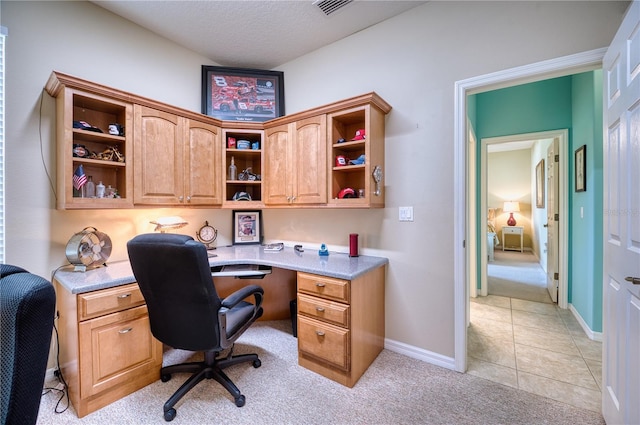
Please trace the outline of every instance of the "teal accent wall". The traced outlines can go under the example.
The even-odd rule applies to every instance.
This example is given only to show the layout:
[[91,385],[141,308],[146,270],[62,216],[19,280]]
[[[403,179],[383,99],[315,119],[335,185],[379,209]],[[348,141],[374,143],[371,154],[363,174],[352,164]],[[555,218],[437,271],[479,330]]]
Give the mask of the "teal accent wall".
[[[478,141],[476,181],[480,181],[480,158],[481,140],[486,138],[563,129],[569,129],[569,142],[563,155],[569,160],[568,215],[569,219],[568,280],[568,302],[574,306],[591,330],[601,333],[602,325],[602,109],[602,71],[595,71],[556,78],[468,96],[469,120],[473,123]],[[574,150],[587,143],[587,191],[583,193],[574,193]],[[480,221],[480,189],[478,184],[477,191],[477,220]],[[580,220],[580,206],[584,208],[584,218]],[[477,234],[478,242],[486,239]],[[478,270],[479,283],[481,270]]]
[[[592,330],[598,332],[602,332],[602,325],[603,227],[603,152],[602,148],[603,138],[602,83],[602,71],[596,71],[572,76],[572,112],[573,136],[571,141],[570,172],[570,202],[572,206],[570,222],[570,239],[573,247],[570,252],[571,276],[570,298],[572,304]],[[587,179],[585,192],[575,192],[575,165],[574,156],[575,150],[586,144],[586,155]]]

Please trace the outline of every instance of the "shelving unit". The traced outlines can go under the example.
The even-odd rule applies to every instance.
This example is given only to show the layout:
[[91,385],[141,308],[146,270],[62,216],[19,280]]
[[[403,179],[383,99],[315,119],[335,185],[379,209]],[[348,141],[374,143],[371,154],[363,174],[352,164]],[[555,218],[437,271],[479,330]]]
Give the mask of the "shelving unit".
[[[47,84],[47,91],[57,99],[57,136],[58,140],[57,161],[57,209],[118,208],[129,208],[133,206],[132,189],[132,135],[133,131],[132,104],[107,96],[66,86],[54,73]],[[95,198],[81,197],[82,193],[73,187],[73,174],[81,164],[87,179],[90,175],[96,185],[100,182],[115,189],[119,197],[113,198]],[[102,132],[74,128],[73,121],[84,121]],[[125,135],[111,135],[108,131],[110,124],[121,124]],[[73,148],[78,146],[83,147],[87,153],[85,157],[75,156]]]
[[[384,207],[384,116],[389,111],[384,111],[371,102],[348,109],[339,110],[328,114],[329,141],[330,145],[329,192],[329,202],[330,206],[351,207]],[[339,194],[341,190],[346,188],[353,189],[357,197],[340,199]],[[365,158],[364,164],[350,165],[348,161],[358,159],[362,154]],[[365,130],[365,138],[361,140],[353,140],[359,130]],[[380,170],[380,181],[376,183],[373,172],[377,165]],[[347,165],[339,165],[335,159],[344,155]],[[364,197],[359,196],[360,191],[364,193]],[[338,142],[343,138],[345,142]]]
[[[262,159],[264,132],[261,130],[256,130],[244,129],[240,130],[232,129],[225,129],[223,132],[223,140],[225,152],[223,156],[223,169],[225,173],[224,183],[223,204],[229,205],[240,208],[250,208],[262,206],[262,172],[263,170]],[[234,195],[239,192],[247,192],[250,196],[252,201],[237,201],[233,200]],[[237,178],[234,180],[230,180],[228,171],[233,157],[237,170]],[[253,180],[247,179],[241,180],[241,174],[247,170],[254,174],[258,175],[259,179]],[[244,140],[248,141],[250,146],[246,149],[241,149],[237,148],[237,142]],[[230,147],[229,141],[230,137],[236,140],[236,147]],[[251,147],[254,143],[258,143],[258,150]]]

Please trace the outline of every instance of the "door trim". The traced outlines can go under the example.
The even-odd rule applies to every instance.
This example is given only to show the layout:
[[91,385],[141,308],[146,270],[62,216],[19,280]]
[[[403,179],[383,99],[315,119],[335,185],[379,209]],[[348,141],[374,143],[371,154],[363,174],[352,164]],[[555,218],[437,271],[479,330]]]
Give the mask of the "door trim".
[[[568,150],[569,142],[567,129],[531,133],[527,133],[481,139],[481,163],[480,167],[482,171],[480,185],[480,218],[479,222],[480,234],[484,235],[487,231],[487,159],[488,145],[509,142],[559,138],[559,167],[559,220],[558,231],[559,259],[558,306],[564,309],[568,307],[568,195],[568,160],[565,154]],[[479,246],[481,253],[481,261],[479,265],[482,271],[480,294],[487,295],[487,266],[486,244]],[[470,203],[470,214],[474,205]]]
[[457,81],[454,85],[454,206],[455,215],[454,222],[454,354],[455,371],[465,372],[467,367],[467,328],[469,297],[468,293],[470,276],[477,270],[468,270],[467,266],[469,259],[477,256],[477,247],[472,245],[466,246],[471,234],[476,232],[476,228],[470,229],[467,225],[467,219],[471,214],[475,214],[475,207],[468,202],[470,192],[476,188],[475,176],[468,173],[467,166],[468,151],[467,140],[467,96],[471,94],[588,71],[602,68],[602,60],[607,48],[602,48],[544,61]]

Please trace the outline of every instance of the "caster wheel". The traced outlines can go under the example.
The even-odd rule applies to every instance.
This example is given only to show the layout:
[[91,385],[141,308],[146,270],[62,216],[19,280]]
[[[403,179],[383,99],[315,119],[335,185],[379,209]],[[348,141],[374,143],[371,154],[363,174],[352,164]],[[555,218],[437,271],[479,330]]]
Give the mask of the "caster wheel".
[[176,414],[176,409],[172,408],[171,409],[165,412],[164,413],[164,418],[167,422],[171,421],[175,418]]
[[161,375],[161,381],[163,382],[167,382],[171,379],[171,375],[169,374],[164,374],[166,375]]
[[259,368],[261,366],[261,362],[258,358],[257,360],[254,360],[252,364],[254,368]]
[[235,403],[237,407],[241,407],[245,405],[245,403],[246,399],[244,395],[241,395],[235,399]]

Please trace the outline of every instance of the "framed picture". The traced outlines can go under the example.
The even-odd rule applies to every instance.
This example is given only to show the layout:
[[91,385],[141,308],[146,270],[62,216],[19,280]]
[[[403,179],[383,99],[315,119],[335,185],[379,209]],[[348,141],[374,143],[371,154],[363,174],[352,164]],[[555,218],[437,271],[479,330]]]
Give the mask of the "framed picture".
[[536,169],[536,208],[545,208],[545,176],[544,159],[541,159],[539,163],[537,164]]
[[262,122],[285,115],[284,102],[284,89],[283,72],[276,71],[208,66],[202,65],[202,113],[223,120],[254,122]]
[[261,210],[251,211],[242,211],[234,210],[232,214],[233,243],[234,245],[241,244],[260,244],[262,241],[263,228],[262,230]]
[[586,145],[584,145],[575,151],[575,192],[582,192],[586,191]]

